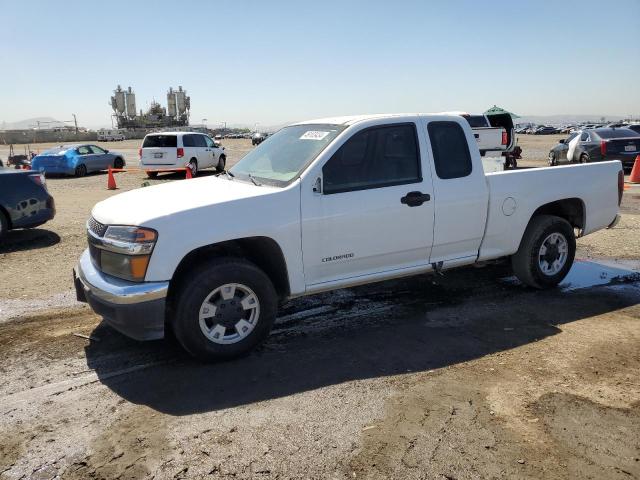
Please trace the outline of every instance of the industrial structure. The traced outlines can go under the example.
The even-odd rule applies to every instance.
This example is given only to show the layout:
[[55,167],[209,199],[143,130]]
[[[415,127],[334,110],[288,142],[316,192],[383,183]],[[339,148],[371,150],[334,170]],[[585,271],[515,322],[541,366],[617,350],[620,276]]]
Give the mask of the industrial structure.
[[190,98],[180,85],[176,91],[171,86],[167,94],[167,108],[162,107],[159,103],[153,101],[146,113],[141,110],[137,114],[135,94],[130,86],[124,91],[119,84],[110,100],[117,129],[133,129],[142,128],[147,129],[185,126],[189,126],[190,104]]

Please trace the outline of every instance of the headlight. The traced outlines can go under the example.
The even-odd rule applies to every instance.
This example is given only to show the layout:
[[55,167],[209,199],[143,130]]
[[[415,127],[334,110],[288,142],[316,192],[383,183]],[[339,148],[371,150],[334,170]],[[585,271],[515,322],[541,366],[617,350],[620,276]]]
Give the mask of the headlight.
[[96,259],[100,269],[107,274],[130,281],[144,281],[151,254],[157,239],[157,231],[148,228],[125,226],[109,226],[102,238],[90,236],[90,244],[98,250]]

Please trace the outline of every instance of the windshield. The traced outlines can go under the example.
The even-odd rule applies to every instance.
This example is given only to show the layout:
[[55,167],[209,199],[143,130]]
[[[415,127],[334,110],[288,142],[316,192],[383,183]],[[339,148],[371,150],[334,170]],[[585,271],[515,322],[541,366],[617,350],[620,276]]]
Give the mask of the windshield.
[[230,171],[234,175],[247,180],[250,176],[262,181],[280,186],[284,185],[298,176],[303,169],[316,158],[319,153],[337,137],[346,127],[339,125],[313,124],[305,124],[286,127],[271,135],[258,146],[239,161]]

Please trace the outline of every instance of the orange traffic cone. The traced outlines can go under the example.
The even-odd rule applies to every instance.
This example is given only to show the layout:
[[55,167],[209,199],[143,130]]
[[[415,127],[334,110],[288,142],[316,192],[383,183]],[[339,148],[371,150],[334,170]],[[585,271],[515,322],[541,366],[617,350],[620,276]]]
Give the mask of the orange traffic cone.
[[108,170],[108,177],[107,186],[108,190],[113,190],[117,189],[116,183],[113,174],[111,167],[109,167]]
[[192,179],[192,173],[191,168],[190,168],[187,166],[185,171],[186,175],[185,174],[185,179]]
[[634,164],[629,180],[630,183],[640,183],[640,155],[638,155],[635,160]]

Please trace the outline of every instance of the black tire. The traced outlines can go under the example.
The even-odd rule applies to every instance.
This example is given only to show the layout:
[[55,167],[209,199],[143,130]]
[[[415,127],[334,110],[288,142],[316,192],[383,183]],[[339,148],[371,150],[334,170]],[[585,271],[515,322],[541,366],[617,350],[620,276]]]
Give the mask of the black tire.
[[149,179],[154,179],[158,177],[158,172],[152,171],[147,171],[146,174]]
[[219,172],[219,173],[224,171],[226,164],[226,157],[225,155],[221,155],[219,158],[219,159],[218,163],[216,167],[216,171]]
[[78,177],[82,177],[86,176],[87,172],[87,169],[85,165],[84,164],[80,164],[79,166],[78,164],[75,170],[75,176]]
[[557,157],[555,153],[556,152],[550,152],[549,157],[549,161],[548,159],[549,166],[556,166],[558,163]]
[[[172,326],[176,337],[185,350],[195,357],[203,361],[211,361],[228,359],[245,355],[262,342],[269,334],[277,313],[278,297],[271,281],[263,271],[253,264],[245,260],[232,258],[221,258],[207,263],[197,268],[188,275],[179,287]],[[258,316],[251,331],[243,338],[234,343],[222,344],[209,339],[201,328],[199,316],[203,303],[212,292],[227,284],[236,284],[238,290],[245,286],[253,292],[258,300]],[[226,313],[233,316],[229,319],[217,320],[213,318],[207,319],[212,325],[206,324],[211,329],[219,322],[235,322],[233,315],[243,315],[237,302],[236,306],[227,305]],[[239,300],[234,297],[227,302]],[[225,308],[220,305],[216,309]]]
[[588,154],[584,153],[580,155],[579,160],[580,163],[589,163],[589,159],[590,161]]
[[8,220],[6,216],[2,210],[0,210],[0,242],[9,230],[9,224]]
[[[512,267],[515,274],[521,282],[533,288],[544,289],[555,287],[563,280],[571,268],[574,260],[576,247],[575,234],[573,228],[565,219],[550,215],[540,215],[532,218],[526,229],[517,252],[511,258]],[[545,261],[549,265],[549,260],[542,258],[541,249],[543,242],[554,233],[561,235],[566,241],[567,252],[564,263],[558,271],[551,274],[544,272],[541,266],[541,261]],[[550,247],[549,255],[555,254]]]
[[193,158],[192,158],[187,166],[191,171],[191,174],[194,179],[197,176],[198,172],[198,167],[197,160]]
[[114,160],[113,167],[113,168],[117,169],[121,169],[125,166],[123,158],[118,157]]

